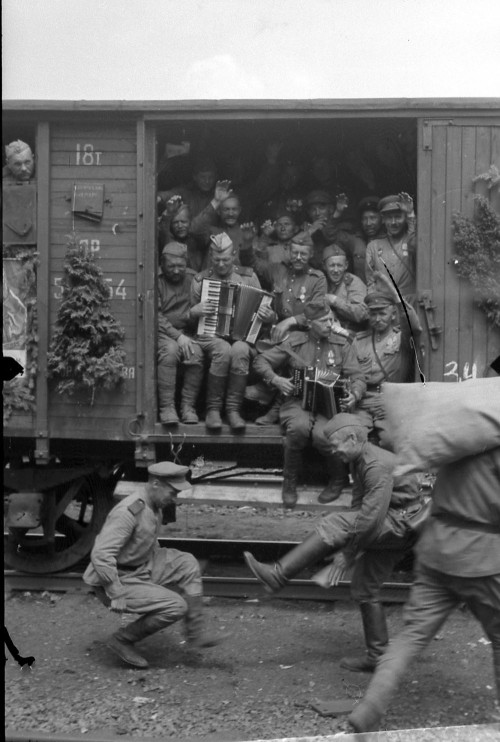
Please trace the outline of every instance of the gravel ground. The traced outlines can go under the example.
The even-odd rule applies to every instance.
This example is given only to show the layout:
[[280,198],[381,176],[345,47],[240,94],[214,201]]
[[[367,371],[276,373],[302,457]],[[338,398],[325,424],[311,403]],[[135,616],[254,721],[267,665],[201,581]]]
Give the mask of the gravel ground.
[[[5,622],[20,653],[36,655],[34,670],[21,669],[10,659],[6,668],[6,716],[8,728],[27,731],[109,733],[187,739],[216,734],[215,740],[265,738],[331,734],[343,728],[342,718],[323,718],[310,707],[316,699],[358,700],[370,677],[339,670],[338,663],[343,654],[359,650],[362,641],[360,622],[356,607],[349,603],[321,604],[309,602],[209,600],[206,611],[210,626],[233,630],[233,636],[222,646],[197,654],[183,646],[182,627],[178,624],[146,640],[140,647],[152,667],[146,671],[129,670],[104,646],[105,638],[128,618],[108,613],[91,594],[14,593],[5,603]],[[467,612],[457,611],[408,676],[385,721],[386,729],[485,723],[489,721],[495,705],[490,650],[477,623]],[[401,626],[401,606],[388,606],[388,617],[391,634]]]

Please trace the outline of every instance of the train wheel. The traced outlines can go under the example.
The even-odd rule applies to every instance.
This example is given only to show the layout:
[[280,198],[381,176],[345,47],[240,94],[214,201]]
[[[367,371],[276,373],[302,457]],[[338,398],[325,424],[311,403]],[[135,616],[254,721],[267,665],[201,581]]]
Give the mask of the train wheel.
[[101,528],[112,505],[112,489],[107,482],[96,475],[90,475],[73,481],[69,486],[58,487],[46,492],[46,511],[42,520],[43,528],[38,529],[41,533],[20,529],[10,528],[5,541],[4,561],[6,566],[19,571],[40,574],[59,572],[75,565],[89,554],[97,534]]

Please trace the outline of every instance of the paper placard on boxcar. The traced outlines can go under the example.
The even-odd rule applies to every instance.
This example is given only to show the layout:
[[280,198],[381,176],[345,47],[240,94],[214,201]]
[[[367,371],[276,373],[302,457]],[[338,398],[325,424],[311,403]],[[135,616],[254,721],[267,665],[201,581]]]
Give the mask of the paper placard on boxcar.
[[84,219],[96,222],[101,221],[103,216],[104,198],[104,184],[90,183],[75,183],[73,191],[72,210],[74,215]]

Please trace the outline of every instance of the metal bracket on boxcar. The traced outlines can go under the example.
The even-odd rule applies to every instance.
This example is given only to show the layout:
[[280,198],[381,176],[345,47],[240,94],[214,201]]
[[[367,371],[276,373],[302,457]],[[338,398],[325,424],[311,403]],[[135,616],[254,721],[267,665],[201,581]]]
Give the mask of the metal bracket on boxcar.
[[419,303],[423,308],[425,316],[427,328],[429,334],[432,350],[437,350],[439,342],[439,336],[442,332],[441,326],[437,325],[435,321],[435,314],[436,306],[432,301],[432,292],[429,290],[424,290],[420,292]]
[[181,465],[179,458],[178,458],[181,452],[183,447],[186,440],[186,435],[187,434],[183,433],[183,439],[176,447],[173,441],[172,433],[169,431],[170,445],[170,452],[172,456],[174,463]]

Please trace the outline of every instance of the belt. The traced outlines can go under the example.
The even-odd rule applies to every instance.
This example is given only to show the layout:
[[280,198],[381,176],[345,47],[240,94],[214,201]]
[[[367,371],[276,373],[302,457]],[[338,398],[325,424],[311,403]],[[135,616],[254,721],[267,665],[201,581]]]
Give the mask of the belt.
[[137,565],[123,565],[117,564],[117,569],[123,571],[131,571],[129,572],[135,571],[142,567],[144,563]]

